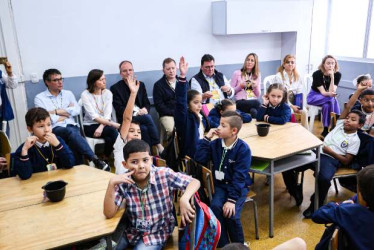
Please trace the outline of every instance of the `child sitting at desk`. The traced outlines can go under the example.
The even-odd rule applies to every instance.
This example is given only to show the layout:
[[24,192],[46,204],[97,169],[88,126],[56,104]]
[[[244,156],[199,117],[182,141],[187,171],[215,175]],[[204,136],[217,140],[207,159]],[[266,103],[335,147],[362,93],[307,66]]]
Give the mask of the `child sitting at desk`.
[[15,164],[14,162],[15,173],[22,179],[27,179],[31,177],[33,173],[54,170],[58,168],[72,168],[74,165],[74,155],[70,149],[61,138],[52,133],[51,119],[50,118],[49,112],[42,108],[31,108],[26,114],[25,118],[28,131],[33,134],[26,139],[24,143],[19,146],[15,153]]
[[291,117],[291,110],[287,103],[287,93],[285,87],[281,84],[277,83],[273,83],[268,87],[267,92],[263,97],[263,103],[258,111],[257,116],[257,121],[263,121],[274,124],[280,124],[282,125],[290,121]]
[[117,249],[126,249],[130,245],[135,246],[135,249],[161,249],[168,238],[172,233],[175,226],[175,219],[173,215],[173,190],[183,190],[184,193],[180,199],[180,208],[182,224],[190,222],[194,216],[195,212],[189,203],[190,199],[198,189],[200,185],[199,181],[181,173],[176,173],[169,168],[159,167],[157,168],[152,165],[152,157],[149,153],[149,145],[145,142],[137,139],[133,139],[126,144],[123,151],[125,161],[122,164],[130,171],[124,174],[115,176],[110,179],[104,201],[104,215],[108,218],[112,218],[116,213],[122,202],[125,202],[126,213],[130,224],[125,230],[124,236],[120,240]]
[[[341,204],[331,202],[317,210],[312,217],[313,221],[320,224],[333,223],[341,229],[348,240],[348,249],[373,249],[374,243],[373,231],[374,219],[374,164],[366,167],[358,173],[357,178],[358,185],[357,186],[357,200],[354,204],[353,200],[346,201]],[[318,244],[315,249],[321,249]]]
[[[365,122],[365,116],[361,111],[355,110],[351,111],[346,107],[342,113],[335,127],[325,138],[321,153],[320,164],[320,170],[318,178],[319,202],[319,207],[322,206],[327,195],[329,187],[331,186],[331,181],[337,169],[342,165],[348,166],[352,161],[353,157],[357,155],[360,145],[360,140],[356,132],[362,127]],[[314,211],[314,193],[311,198],[311,205],[303,212],[304,218],[311,218]]]
[[235,111],[239,114],[240,114],[243,120],[243,123],[247,123],[251,122],[252,118],[250,114],[248,114],[236,109],[236,105],[232,100],[228,99],[223,99],[223,100],[216,103],[214,108],[209,112],[208,119],[211,128],[217,128],[219,125],[221,116],[223,112],[228,111]]
[[127,81],[130,91],[130,96],[128,100],[127,105],[124,111],[122,123],[119,129],[119,134],[115,142],[113,151],[114,157],[115,174],[122,174],[128,171],[123,166],[122,162],[124,161],[123,153],[123,149],[127,142],[133,139],[141,139],[141,133],[140,124],[132,120],[132,116],[135,103],[135,101],[140,84],[136,79],[136,78],[132,76],[128,76]]
[[[249,171],[251,162],[251,152],[249,146],[237,136],[241,128],[243,122],[241,117],[236,111],[225,111],[221,117],[220,126],[216,129],[211,129],[200,143],[195,155],[195,160],[205,165],[212,160],[214,168],[213,175],[215,191],[211,204],[211,208],[214,213],[221,224],[221,234],[218,247],[223,247],[231,242],[244,243],[244,237],[242,225],[240,219],[240,214],[252,181],[249,175]],[[216,134],[220,138],[211,142],[211,138]]]

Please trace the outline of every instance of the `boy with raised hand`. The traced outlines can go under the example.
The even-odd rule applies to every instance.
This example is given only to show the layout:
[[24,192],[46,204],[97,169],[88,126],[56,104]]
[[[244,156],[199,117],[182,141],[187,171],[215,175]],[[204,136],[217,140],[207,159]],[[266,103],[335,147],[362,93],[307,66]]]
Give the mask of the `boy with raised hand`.
[[[252,181],[249,175],[249,171],[251,162],[251,152],[249,146],[237,136],[241,128],[243,122],[241,117],[236,111],[227,111],[222,114],[219,127],[216,129],[211,129],[205,137],[200,142],[195,154],[195,160],[206,166],[209,161],[213,161],[213,175],[215,191],[210,207],[220,222],[221,224],[221,236],[218,245],[220,248],[232,242],[244,243],[244,236],[240,217],[241,211],[243,206]],[[214,135],[218,135],[219,139],[211,141],[211,139]]]
[[125,160],[122,165],[130,171],[121,175],[116,175],[110,179],[104,201],[104,215],[108,218],[112,218],[116,213],[122,202],[124,202],[129,223],[126,228],[123,236],[117,245],[117,249],[125,249],[130,245],[135,246],[135,249],[161,249],[170,235],[171,235],[175,226],[175,219],[173,215],[173,190],[181,190],[185,192],[180,199],[180,207],[182,224],[193,221],[192,220],[196,213],[189,203],[190,199],[198,189],[200,185],[199,181],[181,173],[176,173],[169,168],[161,167],[157,168],[152,165],[152,159],[149,146],[146,142],[137,139],[133,139],[126,144],[123,150]]
[[25,143],[21,144],[16,151],[15,155],[15,171],[21,179],[27,179],[31,177],[33,173],[54,170],[58,168],[72,168],[74,165],[74,155],[70,149],[61,138],[52,133],[51,119],[48,111],[42,108],[32,108],[26,113],[25,118],[28,131],[33,134],[26,139]]
[[[357,197],[355,197],[356,202],[350,200],[346,201],[341,204],[331,202],[317,210],[312,216],[312,220],[316,223],[322,224],[333,223],[341,229],[348,240],[348,249],[373,249],[374,243],[373,231],[374,219],[374,164],[366,167],[357,174]],[[319,246],[318,244],[315,249],[320,249]]]

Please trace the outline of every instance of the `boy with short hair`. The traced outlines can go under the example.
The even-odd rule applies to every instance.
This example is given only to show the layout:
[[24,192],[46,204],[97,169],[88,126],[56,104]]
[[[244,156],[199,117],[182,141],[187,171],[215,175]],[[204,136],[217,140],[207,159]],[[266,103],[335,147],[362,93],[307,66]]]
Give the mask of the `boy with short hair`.
[[[337,123],[335,128],[326,136],[322,149],[320,163],[320,170],[318,178],[319,202],[319,207],[322,206],[327,195],[333,177],[338,168],[343,165],[348,166],[352,161],[354,156],[357,155],[360,145],[360,140],[357,134],[358,129],[362,127],[365,122],[365,116],[361,111],[355,110],[349,111],[346,107],[340,117],[342,118]],[[311,198],[311,204],[303,213],[304,217],[308,219],[312,217],[314,210],[314,193]]]
[[42,108],[32,108],[26,113],[25,118],[28,131],[33,134],[26,139],[24,143],[19,146],[15,153],[15,171],[21,179],[27,179],[31,177],[33,173],[54,170],[58,168],[72,168],[74,165],[74,155],[70,149],[61,138],[52,133],[51,119],[48,111]]
[[372,249],[374,245],[373,229],[374,221],[374,164],[366,167],[358,173],[357,178],[358,185],[357,186],[357,202],[355,203],[351,200],[346,201],[341,204],[331,202],[317,210],[313,215],[312,220],[316,223],[322,224],[333,223],[340,228],[348,239],[348,249]]
[[[237,137],[243,122],[241,117],[236,111],[227,111],[222,114],[219,127],[216,129],[211,129],[205,137],[200,142],[195,154],[195,160],[205,165],[211,160],[214,166],[213,173],[215,191],[210,207],[220,222],[221,224],[221,236],[217,247],[222,247],[232,242],[244,243],[244,236],[240,216],[249,189],[248,188],[252,183],[249,172],[251,161],[251,152],[249,146],[242,140]],[[215,134],[220,138],[212,141],[211,139]]]
[[129,245],[133,245],[137,249],[161,249],[168,238],[172,233],[175,226],[175,219],[173,215],[173,190],[183,190],[184,193],[180,199],[180,207],[182,224],[191,221],[195,214],[194,210],[189,203],[190,199],[201,185],[199,181],[181,173],[176,173],[169,168],[161,167],[157,168],[152,165],[152,156],[150,156],[150,150],[149,145],[145,142],[137,139],[133,139],[126,144],[123,150],[125,160],[122,165],[130,171],[121,175],[116,175],[110,179],[104,201],[104,215],[108,218],[112,218],[116,213],[122,202],[124,202],[129,223],[122,238],[118,244],[117,249],[126,249]]

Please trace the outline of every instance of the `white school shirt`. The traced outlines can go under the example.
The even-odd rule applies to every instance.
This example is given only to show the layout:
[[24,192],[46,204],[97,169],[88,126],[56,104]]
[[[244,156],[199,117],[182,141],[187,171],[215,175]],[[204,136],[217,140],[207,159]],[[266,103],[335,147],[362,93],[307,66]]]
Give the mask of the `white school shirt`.
[[[2,72],[2,76],[1,80],[5,85],[6,88],[13,89],[17,87],[18,85],[18,79],[16,75],[14,74],[10,77],[4,72]],[[2,105],[2,100],[0,95],[0,108]]]
[[[97,118],[101,118],[109,121],[111,119],[112,109],[112,104],[113,96],[110,90],[104,88],[101,95],[95,95],[91,93],[87,90],[84,90],[81,95],[82,104],[84,108],[84,113],[83,124],[86,125],[99,124],[94,120]],[[103,110],[103,114],[99,112]]]
[[127,140],[122,139],[122,138],[119,132],[116,140],[114,145],[113,146],[114,162],[115,170],[115,174],[123,174],[127,172],[129,171],[123,166],[122,162],[124,161],[123,150],[123,149],[127,142]]
[[[203,74],[205,78],[209,83],[214,83],[212,84],[213,85],[209,84],[209,91],[217,90],[220,98],[219,100],[211,98],[210,99],[210,103],[215,104],[221,100],[226,99],[223,93],[219,87],[215,82],[214,78],[212,77],[207,76],[204,74]],[[191,81],[191,89],[197,90],[198,92],[202,94],[202,89],[199,82],[194,78],[192,78]],[[223,77],[225,85],[226,86],[230,87],[231,91],[231,95],[226,97],[229,99],[233,99],[234,95],[235,95],[235,91],[231,86],[225,75],[223,75]],[[206,99],[202,99],[203,103],[207,102],[206,101]]]
[[[350,134],[346,134],[344,131],[344,119],[339,119],[341,120],[338,120],[335,128],[328,134],[324,140],[324,146],[328,146],[329,147],[336,153],[340,155],[345,155],[348,153],[353,155],[357,155],[360,145],[360,140],[357,134],[357,132]],[[326,154],[327,155],[331,157],[330,155]]]
[[[70,124],[71,125],[79,125],[75,122],[74,117],[80,114],[81,107],[77,102],[74,95],[71,91],[67,90],[63,90],[56,96],[52,95],[47,88],[47,90],[36,95],[34,101],[35,107],[42,107],[48,111],[52,111],[58,109],[63,109],[70,114],[70,117],[61,122],[57,122],[60,116],[54,114],[50,114],[52,125],[52,129],[58,126],[65,127]],[[70,107],[69,106],[70,104],[74,104]]]

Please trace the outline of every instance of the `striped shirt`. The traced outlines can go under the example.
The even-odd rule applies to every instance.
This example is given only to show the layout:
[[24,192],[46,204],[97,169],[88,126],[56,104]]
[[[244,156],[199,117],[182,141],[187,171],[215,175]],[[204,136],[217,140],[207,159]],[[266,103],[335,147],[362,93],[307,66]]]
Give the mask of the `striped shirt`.
[[[179,173],[175,172],[169,168],[159,167],[157,168],[152,165],[150,172],[150,177],[148,185],[144,192],[140,192],[135,184],[128,184],[124,183],[116,186],[115,193],[115,205],[119,207],[123,200],[125,203],[127,216],[129,220],[130,224],[125,231],[128,240],[131,245],[135,245],[138,241],[142,239],[145,245],[160,245],[165,243],[168,238],[172,233],[175,226],[175,219],[173,215],[173,190],[180,190],[184,191],[192,179],[192,177]],[[136,228],[137,220],[142,220],[144,215],[144,220],[150,223],[150,229],[146,232],[142,232]]]

